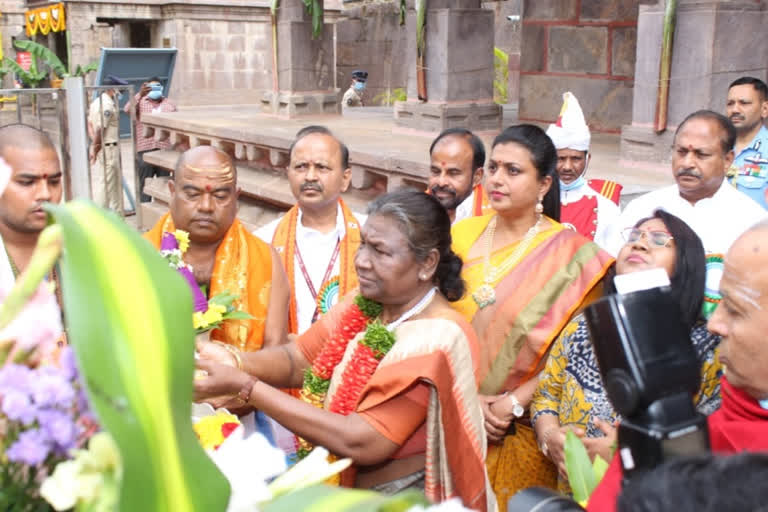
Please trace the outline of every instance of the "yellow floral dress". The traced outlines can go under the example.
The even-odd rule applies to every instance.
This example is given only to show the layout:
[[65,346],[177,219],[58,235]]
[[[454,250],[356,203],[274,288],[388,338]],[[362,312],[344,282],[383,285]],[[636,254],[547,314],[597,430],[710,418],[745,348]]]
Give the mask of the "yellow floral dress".
[[[550,414],[558,417],[561,426],[570,426],[583,429],[589,438],[602,437],[604,433],[593,423],[597,419],[613,423],[621,418],[615,412],[604,390],[596,358],[583,315],[579,315],[567,325],[554,344],[530,406],[531,419],[534,424],[543,414]],[[720,407],[720,377],[723,371],[717,356],[720,337],[707,332],[706,323],[700,323],[691,330],[691,339],[701,365],[702,382],[695,400],[697,410],[707,416]],[[560,492],[570,492],[567,482],[560,481],[559,486]]]

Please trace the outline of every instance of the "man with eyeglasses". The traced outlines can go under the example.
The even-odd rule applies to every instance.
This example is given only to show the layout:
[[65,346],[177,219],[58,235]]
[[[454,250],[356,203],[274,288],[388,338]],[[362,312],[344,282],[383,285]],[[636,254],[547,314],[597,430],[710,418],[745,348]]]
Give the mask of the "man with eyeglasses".
[[351,178],[348,151],[345,145],[323,126],[308,126],[298,132],[290,148],[290,161],[286,171],[292,192],[297,202],[285,215],[256,231],[256,235],[272,244],[280,256],[289,279],[291,297],[288,328],[290,333],[302,333],[344,295],[357,286],[357,279],[354,267],[354,255],[360,242],[360,229],[366,216],[353,213],[341,198],[341,193],[348,189]]
[[754,201],[748,200],[726,181],[726,173],[733,161],[736,130],[729,120],[721,114],[707,110],[700,110],[686,117],[675,132],[672,159],[672,169],[676,184],[646,194],[630,202],[618,219],[616,233],[607,249],[615,256],[625,241],[619,234],[624,228],[635,225],[640,219],[650,216],[654,210],[661,208],[685,221],[700,237],[707,255],[707,282],[705,302],[705,314],[710,315],[719,300],[719,282],[723,267],[723,257],[735,240],[756,222],[766,218],[768,213]]

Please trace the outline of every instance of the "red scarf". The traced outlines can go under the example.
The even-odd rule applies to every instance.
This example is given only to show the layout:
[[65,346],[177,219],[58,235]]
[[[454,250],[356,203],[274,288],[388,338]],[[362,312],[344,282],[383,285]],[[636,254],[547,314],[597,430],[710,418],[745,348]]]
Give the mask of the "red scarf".
[[[732,386],[724,376],[721,380],[722,405],[720,409],[708,417],[708,427],[712,452],[726,455],[739,453],[744,451],[751,452],[768,451],[768,410],[763,409],[757,401],[742,390]],[[615,510],[616,501],[621,491],[622,470],[617,454],[614,458],[609,469],[590,498],[587,510],[597,512],[610,512]]]
[[708,419],[711,449],[716,453],[732,454],[744,451],[753,452],[768,451],[768,410],[762,408],[758,401],[742,390],[734,387],[723,376],[721,383],[722,404],[720,409],[711,415]]

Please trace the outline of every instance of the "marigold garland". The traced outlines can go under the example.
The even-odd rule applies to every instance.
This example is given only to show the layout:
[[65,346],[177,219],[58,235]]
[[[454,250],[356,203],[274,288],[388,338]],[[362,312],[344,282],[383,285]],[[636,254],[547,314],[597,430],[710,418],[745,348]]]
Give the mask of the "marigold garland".
[[[371,324],[374,319],[380,315],[382,309],[380,304],[358,295],[352,304],[343,311],[339,323],[342,327],[336,331],[331,339],[323,348],[315,359],[311,367],[305,371],[304,382],[299,396],[302,400],[319,408],[323,408],[331,377],[336,366],[341,362],[349,342],[360,332]],[[313,449],[312,444],[300,437],[299,442],[298,458],[303,458]],[[378,342],[372,342],[374,347],[381,346]],[[354,360],[347,368],[354,368]],[[342,379],[342,389],[346,381]],[[346,397],[345,402],[350,400]]]

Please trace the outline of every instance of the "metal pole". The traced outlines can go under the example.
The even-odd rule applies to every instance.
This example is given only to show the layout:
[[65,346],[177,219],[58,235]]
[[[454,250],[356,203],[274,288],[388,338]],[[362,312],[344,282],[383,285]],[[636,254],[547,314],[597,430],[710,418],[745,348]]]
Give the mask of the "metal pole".
[[89,177],[88,142],[85,122],[87,109],[85,102],[84,82],[82,77],[68,77],[63,80],[66,94],[69,139],[70,143],[69,151],[70,159],[70,180],[72,197],[89,199],[91,195],[91,185]]

